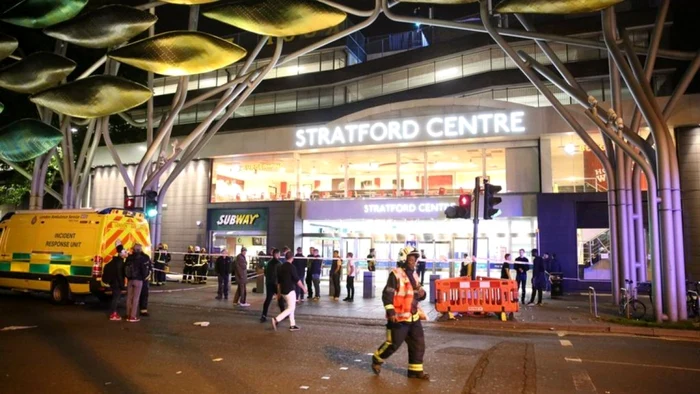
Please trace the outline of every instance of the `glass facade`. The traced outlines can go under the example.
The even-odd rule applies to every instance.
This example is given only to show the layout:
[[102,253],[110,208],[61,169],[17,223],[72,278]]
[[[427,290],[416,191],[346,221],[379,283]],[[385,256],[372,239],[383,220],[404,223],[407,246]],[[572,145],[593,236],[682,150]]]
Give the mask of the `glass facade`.
[[[423,147],[362,150],[349,150],[336,152],[300,153],[215,159],[213,167],[211,202],[220,202],[303,199],[377,198],[456,195],[473,189],[475,176],[489,176],[493,183],[502,185],[504,192],[539,192],[538,188],[520,186],[508,187],[506,157],[509,151],[520,149],[497,144],[463,145],[445,146],[428,145]],[[526,153],[533,156],[530,161],[537,162],[538,150],[534,148]]]

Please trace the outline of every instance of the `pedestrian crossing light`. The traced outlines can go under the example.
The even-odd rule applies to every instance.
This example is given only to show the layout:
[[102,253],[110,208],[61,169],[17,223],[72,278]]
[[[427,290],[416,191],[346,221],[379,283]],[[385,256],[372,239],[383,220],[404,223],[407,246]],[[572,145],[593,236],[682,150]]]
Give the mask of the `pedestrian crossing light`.
[[471,195],[467,194],[463,194],[459,196],[458,205],[448,207],[445,211],[446,217],[450,219],[455,219],[459,218],[468,219],[471,217]]
[[488,180],[484,180],[484,197],[483,220],[489,220],[500,215],[502,210],[496,208],[496,206],[502,202],[502,198],[498,197],[497,194],[502,190],[501,186],[490,184]]
[[156,191],[148,191],[145,193],[144,212],[146,217],[150,219],[156,217],[158,214],[158,195]]
[[132,197],[125,197],[124,202],[124,208],[130,210],[134,209],[135,207],[135,199]]

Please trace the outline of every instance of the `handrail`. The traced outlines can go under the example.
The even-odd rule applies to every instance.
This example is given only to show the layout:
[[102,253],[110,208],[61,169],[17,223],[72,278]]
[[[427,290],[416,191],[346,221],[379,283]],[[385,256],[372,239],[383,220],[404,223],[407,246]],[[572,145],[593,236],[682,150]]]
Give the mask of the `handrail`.
[[589,302],[589,312],[597,318],[601,317],[598,315],[597,302],[597,294],[595,289],[592,286],[588,288]]

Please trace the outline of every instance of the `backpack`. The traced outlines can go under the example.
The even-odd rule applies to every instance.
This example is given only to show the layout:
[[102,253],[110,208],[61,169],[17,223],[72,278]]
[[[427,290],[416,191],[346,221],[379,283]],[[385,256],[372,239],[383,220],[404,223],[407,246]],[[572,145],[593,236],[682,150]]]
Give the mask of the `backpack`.
[[104,268],[102,278],[102,282],[109,284],[113,280],[115,279],[116,274],[114,271],[114,260],[112,260],[112,261],[104,266]]

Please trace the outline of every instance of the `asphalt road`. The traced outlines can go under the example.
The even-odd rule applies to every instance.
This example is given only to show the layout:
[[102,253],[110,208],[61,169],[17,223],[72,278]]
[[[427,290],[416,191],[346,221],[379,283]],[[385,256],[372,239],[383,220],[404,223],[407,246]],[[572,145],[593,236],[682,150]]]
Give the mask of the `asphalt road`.
[[[550,334],[518,334],[481,333],[443,329],[434,323],[426,329],[427,350],[425,365],[432,379],[429,383],[405,378],[406,346],[390,359],[380,376],[374,376],[369,368],[370,354],[380,345],[385,335],[383,327],[359,325],[313,317],[297,319],[302,331],[289,333],[286,321],[277,333],[250,315],[185,307],[151,306],[152,315],[138,323],[110,322],[104,308],[94,304],[55,306],[38,297],[0,292],[0,393],[284,393],[307,392],[362,393],[407,392],[412,393],[700,393],[700,343],[633,337],[577,336],[554,332]],[[209,321],[209,327],[197,327],[194,322]],[[33,328],[6,330],[11,326],[28,326]]]

